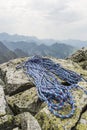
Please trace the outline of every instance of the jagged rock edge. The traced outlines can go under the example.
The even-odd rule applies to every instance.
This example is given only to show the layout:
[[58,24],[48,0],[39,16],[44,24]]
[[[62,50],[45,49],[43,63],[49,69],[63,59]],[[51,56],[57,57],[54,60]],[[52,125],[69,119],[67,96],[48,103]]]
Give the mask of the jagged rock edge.
[[73,127],[72,126],[71,130],[76,130],[76,128],[82,116],[87,110],[87,103],[82,109],[82,110],[77,121]]
[[[0,78],[4,83],[6,87],[7,84],[7,80],[6,75],[7,71],[3,71],[0,67]],[[17,93],[25,91],[29,89],[26,84],[25,88],[22,88],[23,85],[22,84],[20,89],[19,87],[15,92],[10,92],[12,93],[8,95],[11,96],[17,94]],[[8,93],[5,88],[4,91],[6,96]],[[34,87],[34,84],[31,84],[31,87]],[[27,82],[27,84],[28,84],[28,83]]]

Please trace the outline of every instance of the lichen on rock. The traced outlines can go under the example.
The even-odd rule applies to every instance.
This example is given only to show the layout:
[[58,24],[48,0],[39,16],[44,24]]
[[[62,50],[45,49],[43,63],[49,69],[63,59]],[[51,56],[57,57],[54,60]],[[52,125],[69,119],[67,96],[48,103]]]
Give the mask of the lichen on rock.
[[23,112],[28,111],[34,114],[38,112],[42,103],[38,98],[37,92],[35,87],[34,87],[30,89],[25,91],[12,96],[8,97],[7,98],[8,103],[11,107],[13,111],[17,114]]

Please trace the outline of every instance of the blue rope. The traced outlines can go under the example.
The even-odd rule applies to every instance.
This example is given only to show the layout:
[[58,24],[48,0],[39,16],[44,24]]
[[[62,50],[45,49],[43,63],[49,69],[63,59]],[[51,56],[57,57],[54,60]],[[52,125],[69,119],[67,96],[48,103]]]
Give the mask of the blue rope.
[[[48,104],[48,107],[51,112],[52,113],[56,116],[62,118],[68,118],[72,116],[74,114],[75,110],[75,103],[71,92],[70,91],[71,89],[76,88],[81,88],[87,95],[87,91],[84,90],[83,87],[78,86],[77,83],[80,81],[85,80],[80,75],[70,70],[66,69],[64,69],[60,64],[56,64],[51,60],[46,58],[38,57],[40,56],[35,56],[33,57],[22,64],[22,66],[21,65],[17,66],[17,69],[21,68],[19,67],[23,67],[24,71],[27,75],[29,75],[34,79],[34,83],[36,86],[38,93],[39,98],[44,101]],[[60,113],[58,112],[63,109],[66,105],[70,106],[71,108],[71,112],[70,110],[69,114],[63,115]],[[59,82],[56,76],[57,76],[63,80],[67,81],[70,85],[71,86],[66,86],[61,84],[61,82]]]

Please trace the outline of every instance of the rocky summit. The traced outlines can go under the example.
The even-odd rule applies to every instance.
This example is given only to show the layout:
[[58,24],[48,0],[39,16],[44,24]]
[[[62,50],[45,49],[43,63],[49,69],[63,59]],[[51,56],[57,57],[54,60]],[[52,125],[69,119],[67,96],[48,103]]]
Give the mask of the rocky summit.
[[83,48],[79,50],[68,58],[66,59],[70,59],[75,62],[79,64],[83,69],[87,70],[87,48],[84,48],[83,46]]
[[[28,58],[18,58],[20,59],[11,60],[8,62],[4,63],[0,65],[0,130],[87,130],[87,95],[80,89],[73,89],[72,92],[73,95],[75,100],[75,111],[74,115],[70,118],[64,119],[59,118],[50,113],[46,104],[38,98],[37,91],[37,90],[34,84],[33,83],[33,79],[29,76],[28,78],[24,73],[22,69],[20,69],[16,70],[16,66],[24,61],[28,60],[26,59]],[[80,56],[80,54],[82,53],[78,52],[72,56],[72,58],[68,58],[67,60],[51,58],[54,62],[59,63],[65,68],[72,70],[80,74],[86,79],[87,79],[87,70],[83,68],[79,62],[82,62],[84,57],[83,58],[79,60]],[[79,85],[85,87],[83,88],[87,89],[87,82],[83,81],[85,82],[79,82]],[[70,109],[66,105],[66,108],[62,110],[62,114],[68,113]],[[62,82],[63,84],[65,83],[63,82]],[[82,52],[83,50],[80,51]],[[78,59],[79,61],[77,62]]]

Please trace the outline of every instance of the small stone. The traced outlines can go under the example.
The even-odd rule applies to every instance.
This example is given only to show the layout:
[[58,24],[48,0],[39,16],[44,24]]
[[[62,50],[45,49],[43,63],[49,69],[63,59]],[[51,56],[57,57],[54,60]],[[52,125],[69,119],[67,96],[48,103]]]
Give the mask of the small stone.
[[14,119],[12,115],[7,115],[0,117],[0,130],[12,130],[13,127],[14,129]]
[[40,126],[39,126],[38,122],[29,112],[25,112],[25,113],[20,114],[15,117],[15,119],[16,125],[22,126],[21,127],[21,129],[24,130],[41,130]]

